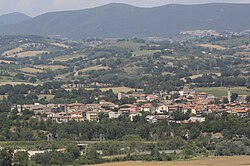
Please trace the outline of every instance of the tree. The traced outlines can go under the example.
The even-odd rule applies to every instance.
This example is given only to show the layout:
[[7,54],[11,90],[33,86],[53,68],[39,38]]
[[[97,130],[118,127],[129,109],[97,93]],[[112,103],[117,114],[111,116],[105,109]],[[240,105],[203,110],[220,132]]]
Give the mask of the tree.
[[160,154],[157,148],[155,148],[157,147],[153,148],[151,152],[151,156],[153,157],[153,160],[157,161],[161,161],[162,159]]
[[223,97],[225,98],[223,98],[223,103],[226,104],[230,103],[229,102],[228,98]]
[[11,108],[7,102],[0,102],[0,113],[5,112],[10,112]]
[[247,96],[246,99],[247,102],[250,103],[250,96]]
[[29,155],[27,151],[19,151],[21,152],[16,152],[14,156],[14,159],[13,160],[15,164],[18,164],[18,166],[27,166],[29,161]]
[[34,77],[31,77],[29,81],[29,82],[34,83],[38,82],[36,81],[38,80]]
[[102,160],[101,156],[97,152],[95,148],[89,148],[88,150],[87,148],[87,153],[81,157],[81,164],[97,164],[102,162]]
[[231,98],[232,103],[233,102],[238,98],[238,94],[236,93],[232,93]]
[[179,121],[186,120],[190,118],[190,115],[188,113],[184,113],[179,111],[175,111],[174,113],[173,111],[173,118],[175,121]]
[[199,128],[195,126],[191,128],[189,132],[189,139],[195,139],[199,136],[201,132]]
[[67,146],[67,152],[73,155],[75,159],[78,159],[80,156],[80,150],[75,144],[71,144]]
[[[215,155],[220,156],[224,156],[241,155],[246,155],[250,153],[249,147],[244,144],[241,140],[226,140],[221,142],[220,142],[216,144],[215,153]],[[248,141],[249,143],[249,140]]]
[[3,166],[12,166],[12,155],[10,151],[11,150],[4,149],[0,151],[0,165]]

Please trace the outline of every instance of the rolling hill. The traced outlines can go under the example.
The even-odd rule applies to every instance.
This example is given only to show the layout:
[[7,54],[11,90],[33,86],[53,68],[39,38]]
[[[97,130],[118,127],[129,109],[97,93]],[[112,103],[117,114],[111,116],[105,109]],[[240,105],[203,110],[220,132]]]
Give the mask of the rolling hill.
[[213,29],[223,33],[227,30],[236,31],[242,31],[250,28],[250,4],[232,4],[220,3],[196,5],[168,5],[150,8],[141,8],[123,4],[117,4],[115,3],[94,8],[74,11],[67,11],[47,13],[17,24],[3,27],[0,27],[0,34],[23,34],[46,35],[60,35],[65,37],[74,38],[99,37],[149,37],[153,36],[166,37],[170,37],[177,34],[181,31],[187,30],[206,29]]
[[31,17],[28,16],[24,14],[18,12],[14,12],[16,13],[12,13],[3,15],[0,16],[0,26],[4,26],[9,25],[17,24],[21,22],[25,21],[31,18]]

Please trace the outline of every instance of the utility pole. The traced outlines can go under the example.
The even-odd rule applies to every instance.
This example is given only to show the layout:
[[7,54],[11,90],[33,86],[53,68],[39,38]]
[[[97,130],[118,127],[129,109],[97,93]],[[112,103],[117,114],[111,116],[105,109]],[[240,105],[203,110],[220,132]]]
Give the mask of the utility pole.
[[100,134],[100,142],[106,141],[105,140],[105,135],[104,134]]
[[154,134],[153,136],[153,140],[155,143],[155,147],[158,151],[158,145],[159,135],[158,134]]
[[231,103],[231,88],[229,86],[228,91],[228,99],[230,105]]

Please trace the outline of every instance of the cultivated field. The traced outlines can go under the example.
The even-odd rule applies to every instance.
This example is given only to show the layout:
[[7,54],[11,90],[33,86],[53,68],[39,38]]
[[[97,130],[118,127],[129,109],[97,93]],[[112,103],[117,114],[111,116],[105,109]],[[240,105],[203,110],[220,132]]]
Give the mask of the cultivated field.
[[[187,78],[191,78],[191,79],[197,79],[198,77],[202,77],[203,76],[203,74],[196,74],[196,75],[192,75],[192,76],[187,77]],[[205,73],[209,75],[209,74],[213,74],[220,77],[221,76],[221,73]],[[181,80],[184,80],[184,78],[182,78]],[[185,77],[186,78],[186,77]]]
[[135,43],[131,41],[123,41],[121,42],[117,42],[103,45],[97,46],[100,48],[115,48],[113,47],[117,48],[131,50],[133,51],[140,50],[140,46],[144,45],[146,44],[136,43]]
[[11,50],[6,51],[1,55],[6,56],[7,56],[17,53],[21,52],[23,49],[19,47]]
[[80,71],[84,72],[96,70],[107,70],[110,68],[106,66],[97,65],[99,66],[94,66],[86,68],[85,68],[81,70]]
[[21,57],[19,58],[26,57],[35,56],[40,54],[47,53],[49,52],[46,51],[25,51],[27,52],[22,52],[15,54],[13,54],[6,57],[13,57],[11,58],[16,57]]
[[[118,92],[126,93],[132,90],[134,90],[134,89],[126,87],[110,87],[108,88],[100,88],[101,91],[107,91],[111,89],[115,94],[120,93]],[[88,90],[92,90],[95,88],[85,88]]]
[[223,50],[227,49],[224,47],[219,45],[207,44],[200,44],[196,46],[198,46],[207,48],[212,49]]
[[45,99],[48,101],[52,100],[54,97],[54,95],[38,95],[39,99],[39,100],[44,98]]
[[160,52],[160,50],[141,50],[139,51],[134,51],[132,54],[135,56],[140,56],[153,55],[155,53]]
[[59,43],[50,43],[51,45],[59,47],[68,49],[69,48],[71,47],[65,44]]
[[28,85],[38,85],[36,84],[25,82],[16,82],[12,81],[14,82],[0,82],[0,86],[9,84],[12,85],[19,85],[23,84]]
[[36,65],[33,67],[41,69],[49,69],[54,71],[55,70],[66,68],[64,66],[60,65]]
[[8,64],[13,63],[13,61],[1,60],[0,59],[0,63],[4,63]]
[[29,67],[25,67],[25,68],[18,69],[21,71],[27,73],[35,74],[38,73],[42,73],[43,71],[43,70]]
[[184,161],[178,161],[160,162],[139,162],[141,161],[135,162],[129,162],[111,163],[101,164],[97,166],[250,166],[250,156],[233,156],[231,157],[214,157],[196,160]]
[[71,55],[66,55],[57,57],[52,60],[56,61],[60,61],[63,62],[77,58],[81,57],[85,57],[85,55],[75,54]]
[[[227,92],[228,88],[226,87],[209,87],[207,88],[196,88],[194,89],[198,92],[204,92],[215,95],[217,97],[227,96]],[[235,87],[231,89],[231,92],[234,93],[238,93],[240,95],[250,95],[250,90],[246,89],[248,88],[242,87]]]

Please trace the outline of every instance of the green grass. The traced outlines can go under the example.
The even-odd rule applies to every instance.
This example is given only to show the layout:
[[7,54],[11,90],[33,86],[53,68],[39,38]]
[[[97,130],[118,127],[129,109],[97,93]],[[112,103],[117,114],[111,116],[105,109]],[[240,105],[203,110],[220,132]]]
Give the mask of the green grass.
[[[110,87],[108,88],[100,88],[101,91],[107,91],[111,89],[115,94],[118,94],[119,92],[126,93],[130,91],[134,90],[134,89],[126,87]],[[94,88],[86,88],[86,90],[94,90]]]
[[0,77],[0,82],[8,82],[13,81],[13,77],[1,76]]
[[[214,96],[219,97],[227,96],[227,89],[229,88],[225,87],[210,87],[206,88],[195,88],[196,92],[204,92],[209,94],[213,94]],[[231,93],[238,93],[240,95],[250,95],[250,90],[249,90],[245,87],[235,87],[231,89]]]
[[[46,97],[46,100],[49,101],[53,99],[54,97],[54,95],[38,95],[39,100],[45,97]],[[8,97],[8,95],[0,95],[0,100],[3,100],[4,97]]]
[[141,50],[139,51],[134,51],[132,54],[135,56],[140,56],[151,55],[155,53],[160,52],[160,50]]
[[46,97],[47,102],[48,101],[51,101],[54,97],[54,95],[38,95],[39,99],[39,100]]
[[4,100],[3,99],[5,96],[7,99],[8,95],[0,95],[0,100]]
[[73,141],[50,141],[52,142],[45,141],[5,141],[7,142],[3,141],[5,142],[0,142],[0,146],[2,147],[9,148],[19,149],[34,150],[45,150],[50,149],[54,146],[59,148],[66,147],[67,144],[75,142]]
[[136,51],[136,50],[140,50],[140,46],[144,45],[146,44],[131,42],[133,41],[121,41],[123,42],[118,42],[107,44],[101,45],[97,47],[100,48],[116,48],[129,50]]
[[80,71],[84,72],[96,70],[108,70],[109,68],[110,67],[99,65],[96,66],[88,67],[81,70]]
[[65,55],[54,58],[55,61],[59,61],[63,62],[77,58],[81,57],[85,57],[87,55],[74,54],[76,55]]

